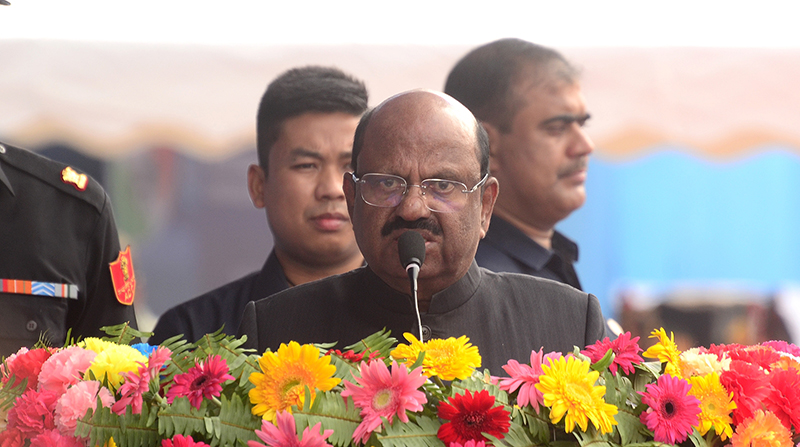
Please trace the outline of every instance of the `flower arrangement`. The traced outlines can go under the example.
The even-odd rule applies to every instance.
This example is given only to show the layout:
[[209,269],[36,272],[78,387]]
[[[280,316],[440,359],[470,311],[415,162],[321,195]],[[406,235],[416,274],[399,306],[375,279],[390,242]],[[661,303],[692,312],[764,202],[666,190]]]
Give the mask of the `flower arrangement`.
[[144,334],[122,325],[106,329],[109,337],[84,339],[61,348],[20,349],[0,366],[0,407],[7,411],[7,425],[0,435],[0,446],[242,446],[311,447],[360,445],[373,446],[441,446],[452,447],[564,445],[622,446],[637,447],[671,445],[718,446],[794,446],[800,433],[800,347],[779,340],[750,346],[724,345],[680,351],[663,328],[650,333],[654,343],[644,351],[629,333],[566,353],[532,351],[529,364],[509,359],[501,377],[480,369],[481,355],[466,337],[421,342],[408,333],[401,344],[387,332],[378,332],[343,351],[331,350],[332,344],[300,345],[294,341],[260,355],[241,348],[245,341],[217,332],[191,344],[175,336],[159,346],[129,343]]

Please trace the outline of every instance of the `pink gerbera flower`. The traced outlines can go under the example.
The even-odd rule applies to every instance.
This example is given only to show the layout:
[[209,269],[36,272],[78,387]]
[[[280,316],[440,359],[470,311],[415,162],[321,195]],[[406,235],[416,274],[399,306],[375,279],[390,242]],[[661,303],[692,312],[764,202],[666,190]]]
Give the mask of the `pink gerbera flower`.
[[229,374],[229,368],[226,362],[218,355],[210,356],[207,359],[205,363],[198,363],[187,372],[174,377],[174,383],[167,394],[168,403],[172,403],[176,397],[187,397],[192,406],[199,409],[203,399],[215,397],[219,396],[222,390],[222,383],[229,380],[234,380],[233,376]]
[[158,347],[149,357],[147,367],[140,362],[140,366],[137,372],[130,372],[122,373],[124,382],[119,391],[121,395],[120,399],[112,406],[112,411],[119,415],[124,414],[128,405],[130,405],[132,414],[141,414],[143,402],[142,395],[149,390],[149,384],[152,378],[157,376],[164,363],[169,359],[171,352],[168,348]]
[[[333,447],[324,440],[333,434],[333,430],[324,430],[321,434],[319,431],[322,424],[318,423],[312,427],[306,427],[302,434],[302,438],[298,438],[294,419],[290,413],[284,411],[280,411],[276,413],[277,426],[266,420],[262,420],[262,429],[255,431],[256,435],[269,446],[274,447]],[[265,447],[265,445],[253,440],[248,441],[248,447]]]
[[638,344],[639,337],[638,336],[631,339],[631,332],[625,332],[612,341],[607,337],[585,348],[582,353],[590,358],[591,362],[595,363],[603,358],[610,348],[615,356],[609,368],[612,374],[617,374],[617,369],[621,368],[625,374],[632,374],[634,371],[634,363],[641,363],[643,360],[639,354],[642,350]]
[[543,348],[538,351],[532,351],[530,358],[530,366],[522,364],[512,359],[502,368],[510,375],[510,378],[504,378],[500,380],[499,387],[503,390],[509,392],[513,392],[520,388],[516,402],[521,406],[532,404],[538,415],[543,404],[543,393],[534,387],[539,381],[539,376],[543,374],[542,365],[545,359],[558,358],[561,354],[553,352],[547,354],[543,354]]
[[192,436],[185,436],[180,434],[176,434],[172,439],[166,439],[162,440],[161,447],[209,447],[209,445],[205,443],[193,440]]
[[422,374],[422,366],[409,373],[406,365],[399,365],[393,360],[391,373],[386,365],[381,361],[373,361],[368,363],[362,362],[360,366],[360,378],[356,379],[361,387],[347,381],[344,382],[345,390],[340,394],[345,398],[351,395],[355,405],[361,409],[360,413],[363,419],[353,434],[353,439],[366,443],[372,433],[381,423],[384,417],[391,423],[395,415],[403,422],[408,422],[406,411],[420,411],[427,400],[424,393],[418,390],[424,383],[426,379]]
[[60,351],[52,355],[44,362],[38,375],[39,389],[46,389],[54,392],[58,394],[63,394],[69,386],[76,384],[81,380],[82,375],[89,367],[97,354],[96,352],[76,346],[71,346]]
[[485,441],[481,440],[479,441],[471,440],[470,440],[463,444],[462,444],[458,442],[453,442],[449,444],[449,447],[485,447]]
[[699,398],[688,394],[691,386],[686,380],[665,374],[660,376],[655,384],[646,384],[646,390],[642,395],[642,402],[649,406],[649,409],[641,414],[641,420],[648,428],[654,432],[654,441],[672,444],[677,444],[686,440],[688,436],[692,431],[692,426],[699,424],[699,415],[701,411]]

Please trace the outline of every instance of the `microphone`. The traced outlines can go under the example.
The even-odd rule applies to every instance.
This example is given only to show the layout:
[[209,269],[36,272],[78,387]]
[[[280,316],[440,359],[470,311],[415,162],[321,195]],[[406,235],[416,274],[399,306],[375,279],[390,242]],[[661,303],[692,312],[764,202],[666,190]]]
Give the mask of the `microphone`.
[[425,259],[425,240],[420,234],[414,231],[407,231],[398,238],[398,251],[401,264],[408,274],[411,286],[412,295],[414,300],[417,319],[419,330],[419,341],[423,343],[422,327],[417,292],[417,285],[419,270]]
[[409,268],[413,268],[411,264],[415,264],[417,272],[425,260],[425,240],[418,232],[412,231],[407,231],[399,237],[398,244],[398,251],[401,263],[408,272]]

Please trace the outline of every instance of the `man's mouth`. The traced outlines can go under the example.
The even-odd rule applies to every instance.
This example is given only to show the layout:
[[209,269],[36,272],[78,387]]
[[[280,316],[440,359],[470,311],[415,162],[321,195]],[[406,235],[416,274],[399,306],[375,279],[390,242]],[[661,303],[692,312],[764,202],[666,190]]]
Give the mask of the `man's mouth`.
[[310,219],[318,230],[328,232],[338,231],[346,227],[349,223],[349,217],[341,213],[323,213]]

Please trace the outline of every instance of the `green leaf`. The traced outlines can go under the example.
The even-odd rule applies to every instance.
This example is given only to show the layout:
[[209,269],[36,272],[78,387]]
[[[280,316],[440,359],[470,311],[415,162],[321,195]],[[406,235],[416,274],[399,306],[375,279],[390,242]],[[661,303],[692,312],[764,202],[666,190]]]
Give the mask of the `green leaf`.
[[397,339],[391,336],[391,331],[387,331],[385,328],[365,338],[358,342],[346,347],[345,350],[352,350],[357,353],[366,353],[379,352],[381,357],[388,358],[391,351],[397,343]]
[[512,447],[530,447],[545,444],[546,439],[543,441],[535,442],[529,431],[526,430],[525,427],[518,423],[512,423],[512,424],[502,440],[489,434],[484,434],[486,438],[492,441],[492,445],[498,446],[502,445]]
[[98,408],[94,411],[90,411],[82,418],[76,421],[76,435],[83,437],[89,437],[89,445],[104,445],[112,436],[118,447],[148,447],[160,444],[161,437],[150,414],[152,410],[149,406],[143,405],[141,414],[133,415],[129,406],[125,415],[119,416],[102,406],[98,397]]
[[229,399],[225,396],[221,396],[221,408],[219,417],[214,418],[214,434],[215,439],[210,442],[212,447],[219,445],[224,446],[231,446],[235,444],[237,439],[245,441],[250,440],[258,440],[254,430],[262,428],[262,419],[252,414],[249,403],[244,401],[239,395],[235,394]]
[[293,414],[295,418],[297,431],[301,432],[304,428],[313,426],[320,422],[323,430],[330,429],[335,431],[327,441],[335,446],[346,446],[352,444],[352,436],[361,421],[359,410],[350,398],[345,401],[338,392],[331,391],[327,392],[318,392],[312,405],[308,404],[310,399],[307,392],[303,409],[293,408]]
[[383,424],[384,430],[383,434],[377,434],[377,438],[384,447],[441,447],[445,445],[437,436],[440,425],[439,421],[429,417],[419,416],[408,423],[401,423],[399,419],[395,419],[393,424],[389,425],[385,423]]
[[207,432],[205,424],[206,410],[208,402],[204,400],[199,409],[194,408],[186,397],[177,397],[171,405],[161,410],[158,415],[158,430],[160,434],[167,438],[171,438],[176,434],[181,434],[185,436],[193,436],[195,440],[202,439],[206,439]]
[[615,357],[612,349],[609,349],[606,353],[603,358],[602,358],[596,362],[591,364],[591,369],[602,373],[603,371],[607,370],[613,361]]
[[133,328],[126,322],[118,325],[101,327],[100,330],[105,332],[108,336],[103,338],[104,340],[113,342],[118,344],[129,345],[137,338],[141,339],[152,336],[152,332],[143,332]]

